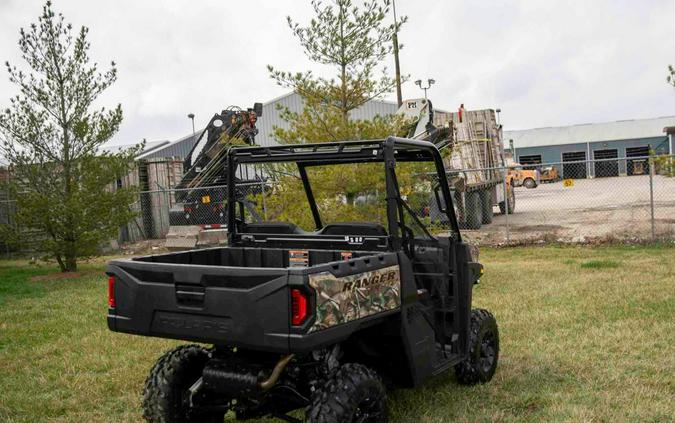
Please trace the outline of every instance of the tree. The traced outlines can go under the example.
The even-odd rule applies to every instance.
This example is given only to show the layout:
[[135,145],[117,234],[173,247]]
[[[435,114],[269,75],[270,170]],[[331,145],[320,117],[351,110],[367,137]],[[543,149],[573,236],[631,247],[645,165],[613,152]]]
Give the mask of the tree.
[[[356,7],[351,0],[332,0],[325,3],[315,0],[311,2],[315,15],[306,27],[287,17],[288,25],[309,59],[317,64],[327,66],[335,72],[334,78],[316,77],[312,71],[293,73],[268,67],[271,76],[279,85],[297,91],[305,104],[300,112],[283,109],[280,116],[289,123],[289,129],[275,127],[274,136],[281,143],[289,144],[349,140],[381,139],[391,135],[404,135],[411,123],[400,115],[378,116],[371,120],[352,119],[351,112],[368,102],[392,91],[396,85],[395,79],[390,77],[382,63],[393,51],[392,39],[396,29],[395,24],[385,24],[389,10],[390,0],[369,0]],[[383,209],[384,189],[384,173],[381,165],[367,164],[354,164],[316,168],[308,172],[316,202],[319,206],[324,223],[339,220],[378,220],[385,224]],[[313,220],[303,200],[304,190],[292,168],[279,166],[266,172],[277,182],[265,203],[270,215],[275,219],[292,221],[307,229],[313,229]],[[397,23],[399,27],[408,20],[404,17]],[[406,178],[403,171],[398,177]]]
[[667,82],[672,85],[675,86],[675,68],[671,65],[669,65],[668,68],[669,75],[667,77]]
[[[76,271],[78,258],[96,255],[102,243],[116,235],[119,227],[134,217],[129,206],[137,196],[131,188],[114,189],[114,182],[128,173],[140,145],[115,154],[103,151],[102,146],[117,131],[122,120],[122,110],[119,104],[111,110],[94,108],[94,101],[118,78],[115,63],[106,71],[100,73],[96,63],[90,63],[89,55],[88,28],[82,27],[75,35],[71,24],[65,24],[63,15],[54,13],[51,3],[47,1],[37,22],[20,31],[19,48],[29,70],[24,71],[6,62],[10,81],[18,87],[19,94],[10,99],[10,105],[0,115],[0,152],[9,164],[11,177],[6,190],[16,202],[17,210],[14,219],[18,228],[29,228],[44,234],[37,242],[37,247],[56,259],[62,271]],[[11,241],[20,241],[21,233],[4,226],[3,235]]]
[[[397,29],[407,21],[407,17],[402,17],[397,24],[388,24],[384,22],[389,12],[390,0],[372,0],[364,2],[361,7],[354,6],[352,0],[333,0],[325,4],[317,0],[312,0],[315,16],[307,26],[302,26],[289,16],[286,21],[310,60],[333,69],[338,74],[333,78],[316,77],[312,71],[294,73],[276,70],[272,66],[268,66],[271,77],[281,86],[293,89],[302,97],[306,104],[303,116],[288,114],[284,116],[290,122],[299,121],[306,117],[315,122],[321,134],[328,139],[335,139],[345,135],[352,135],[349,131],[343,132],[349,123],[349,113],[369,101],[392,91],[396,84],[396,80],[388,75],[386,67],[381,66],[382,61],[393,52],[393,37]],[[380,78],[374,77],[379,67],[381,71]]]

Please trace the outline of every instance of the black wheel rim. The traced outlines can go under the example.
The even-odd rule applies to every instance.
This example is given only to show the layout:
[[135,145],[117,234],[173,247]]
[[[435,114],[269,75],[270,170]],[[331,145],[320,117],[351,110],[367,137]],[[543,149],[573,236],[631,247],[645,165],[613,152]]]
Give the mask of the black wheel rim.
[[489,373],[493,367],[496,359],[496,339],[492,333],[488,332],[483,337],[481,341],[480,355],[479,360],[479,365],[483,373]]
[[353,423],[362,423],[379,421],[378,418],[383,411],[380,406],[380,402],[370,397],[366,397],[364,400],[359,403],[352,420]]

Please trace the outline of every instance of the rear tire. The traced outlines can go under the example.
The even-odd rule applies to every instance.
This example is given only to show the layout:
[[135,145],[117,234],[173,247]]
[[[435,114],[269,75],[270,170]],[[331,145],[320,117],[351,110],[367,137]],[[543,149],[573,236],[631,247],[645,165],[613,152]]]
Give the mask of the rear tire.
[[455,366],[455,371],[458,382],[465,385],[470,385],[489,382],[495,373],[498,361],[499,351],[499,335],[496,320],[492,314],[488,311],[483,309],[473,309],[471,315],[469,349],[469,356],[464,362],[460,363]]
[[307,414],[307,421],[311,423],[344,423],[355,422],[384,423],[388,421],[386,403],[386,392],[383,384],[376,372],[360,364],[344,364],[337,372],[334,377],[327,381],[325,385],[316,391],[312,398],[311,407]]
[[528,178],[524,180],[523,184],[526,188],[531,189],[536,188],[537,186],[537,184],[535,180],[531,178]]
[[466,194],[465,220],[467,229],[480,229],[482,220],[482,207],[481,196],[479,191],[473,191]]
[[168,423],[191,422],[222,423],[224,418],[224,413],[195,413],[190,410],[188,398],[188,390],[201,376],[205,364],[209,358],[209,351],[197,345],[183,345],[167,352],[157,360],[146,380],[142,403],[143,415],[146,421],[153,423]]
[[481,224],[488,224],[492,223],[493,219],[492,193],[490,189],[485,190],[480,192],[481,205],[482,209],[481,217],[482,217]]

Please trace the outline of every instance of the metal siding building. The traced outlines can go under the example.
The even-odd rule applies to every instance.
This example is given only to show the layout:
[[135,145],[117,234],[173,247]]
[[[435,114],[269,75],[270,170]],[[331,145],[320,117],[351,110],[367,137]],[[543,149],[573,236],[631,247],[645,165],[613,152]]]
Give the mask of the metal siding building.
[[178,158],[182,159],[186,158],[196,142],[196,138],[200,135],[202,130],[200,130],[193,134],[186,136],[175,141],[167,142],[156,148],[150,150],[146,149],[142,154],[137,157],[137,160],[145,160],[167,158]]
[[[293,112],[301,112],[303,107],[303,100],[296,92],[291,92],[263,104],[263,115],[258,120],[256,126],[259,132],[256,138],[256,144],[263,146],[271,146],[277,144],[273,136],[274,127],[289,129],[288,123],[281,118],[282,110],[286,108]],[[147,148],[137,159],[155,159],[171,157],[185,159],[197,140],[191,134],[177,140],[169,142],[165,141],[151,149]],[[398,109],[397,103],[378,100],[372,100],[361,107],[353,111],[351,115],[353,119],[371,119],[378,115],[382,116],[395,113]],[[202,130],[197,130],[195,135],[200,136]]]
[[[279,127],[285,129],[289,128],[288,123],[281,118],[282,109],[287,108],[293,112],[301,112],[304,105],[302,98],[296,92],[291,92],[270,101],[263,105],[263,115],[258,121],[256,125],[260,132],[256,137],[256,143],[263,146],[268,146],[277,144],[273,136],[274,127]],[[371,119],[378,115],[382,116],[396,113],[398,107],[396,103],[387,101],[377,100],[371,100],[351,113],[351,118],[366,120]]]
[[504,138],[507,144],[512,140],[517,162],[523,164],[554,163],[562,175],[566,167],[571,170],[572,164],[563,166],[562,162],[579,160],[616,159],[616,164],[608,173],[606,166],[595,163],[588,163],[581,167],[576,166],[576,177],[593,177],[627,175],[633,173],[632,160],[624,158],[645,156],[650,148],[658,154],[672,154],[671,148],[672,142],[668,135],[664,133],[664,127],[675,126],[675,117],[662,117],[650,119],[629,120],[601,123],[575,125],[564,127],[539,128],[527,130],[505,131]]

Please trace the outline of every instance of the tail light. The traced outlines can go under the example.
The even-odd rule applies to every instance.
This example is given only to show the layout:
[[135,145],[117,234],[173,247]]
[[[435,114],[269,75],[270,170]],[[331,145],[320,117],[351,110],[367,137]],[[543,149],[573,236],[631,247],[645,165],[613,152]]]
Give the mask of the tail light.
[[291,289],[291,322],[293,326],[299,326],[306,320],[307,316],[307,307],[308,301],[306,296],[303,292],[298,289]]
[[113,276],[109,276],[108,283],[108,302],[109,308],[114,308],[116,307],[115,294],[115,277]]

